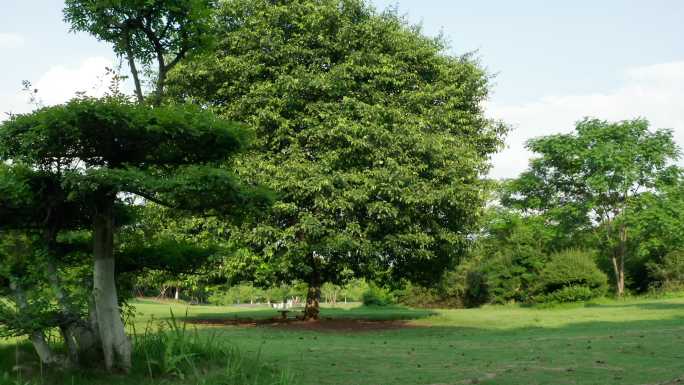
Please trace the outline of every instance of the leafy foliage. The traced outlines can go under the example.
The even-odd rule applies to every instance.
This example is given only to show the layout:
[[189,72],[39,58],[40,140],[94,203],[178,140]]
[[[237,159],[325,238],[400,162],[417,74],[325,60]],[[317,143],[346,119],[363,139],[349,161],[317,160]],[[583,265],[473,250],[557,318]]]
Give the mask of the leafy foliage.
[[570,302],[587,300],[605,295],[607,288],[607,276],[597,267],[594,255],[585,251],[572,249],[553,254],[539,275],[539,281],[535,291],[538,295],[534,299],[539,302]]
[[363,293],[362,300],[363,304],[367,306],[386,306],[394,303],[395,301],[392,293],[388,290],[375,284],[371,283],[368,288],[366,292]]
[[488,89],[488,77],[472,58],[447,56],[443,41],[426,38],[394,13],[377,13],[362,0],[342,1],[335,0],[283,2],[234,0],[221,3],[215,33],[217,44],[210,52],[191,58],[170,75],[169,95],[206,105],[229,119],[242,121],[255,128],[258,134],[250,155],[237,165],[240,176],[281,193],[271,212],[253,228],[236,230],[234,235],[262,255],[278,277],[310,280],[312,275],[321,275],[320,282],[338,282],[345,268],[358,276],[403,277],[428,283],[463,255],[483,200],[481,176],[488,170],[488,156],[499,147],[503,128],[485,119],[482,108]]
[[531,161],[529,170],[510,183],[508,192],[503,199],[505,205],[523,210],[541,213],[556,223],[561,230],[568,233],[594,231],[598,234],[602,254],[610,257],[615,276],[616,292],[621,295],[625,287],[625,266],[628,255],[628,243],[626,214],[639,195],[655,190],[672,181],[679,170],[670,164],[679,156],[679,150],[675,144],[670,130],[650,131],[648,121],[641,119],[612,123],[596,119],[587,118],[577,123],[575,133],[552,135],[534,139],[528,142],[528,148],[541,156]]
[[111,43],[116,54],[127,57],[130,69],[134,82],[138,101],[142,102],[144,98],[136,61],[140,61],[150,73],[150,66],[156,59],[157,65],[152,104],[157,105],[161,104],[166,74],[188,55],[210,43],[209,36],[213,6],[213,0],[65,0],[64,20],[70,24],[72,31],[85,31],[103,41]]
[[660,263],[656,263],[652,262],[647,264],[647,268],[656,288],[667,291],[670,290],[674,291],[684,289],[684,251],[678,249],[667,254]]

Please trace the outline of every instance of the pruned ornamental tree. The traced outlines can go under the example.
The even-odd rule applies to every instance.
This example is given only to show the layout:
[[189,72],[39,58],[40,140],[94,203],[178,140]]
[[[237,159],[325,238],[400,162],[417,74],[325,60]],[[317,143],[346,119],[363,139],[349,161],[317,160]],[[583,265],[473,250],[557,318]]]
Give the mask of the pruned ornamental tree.
[[[92,353],[98,339],[97,334],[83,316],[87,312],[88,302],[81,297],[79,290],[73,290],[68,281],[84,278],[74,271],[67,280],[58,272],[81,262],[70,255],[78,247],[67,239],[59,239],[60,235],[83,228],[88,221],[80,202],[66,200],[66,193],[52,174],[33,170],[21,165],[0,164],[0,280],[0,291],[5,291],[7,295],[0,305],[0,334],[14,336],[27,335],[33,344],[43,364],[77,366],[83,355]],[[46,333],[51,329],[59,330],[68,354],[65,358],[55,352],[47,342]]]
[[436,278],[464,253],[484,200],[482,176],[489,170],[489,157],[500,146],[504,127],[487,120],[482,109],[489,89],[487,74],[471,56],[450,56],[442,39],[427,38],[393,12],[378,13],[363,0],[300,0],[296,1],[230,0],[220,3],[212,48],[202,55],[195,55],[170,74],[168,96],[203,104],[227,118],[244,122],[255,128],[258,136],[248,157],[239,163],[239,176],[277,191],[280,196],[269,217],[248,229],[235,231],[278,275],[306,280],[310,284],[305,317],[316,320],[322,282],[338,282],[344,269],[357,275],[390,280],[404,278],[427,283]]
[[27,167],[34,171],[50,175],[66,193],[65,202],[76,202],[87,216],[92,234],[93,280],[93,292],[96,320],[107,369],[129,370],[131,348],[121,317],[115,277],[114,236],[118,224],[115,220],[115,206],[140,197],[171,208],[194,211],[235,212],[255,202],[255,191],[242,186],[226,164],[230,157],[245,146],[250,133],[243,127],[191,106],[148,107],[117,98],[94,99],[80,98],[58,106],[43,108],[29,114],[13,116],[0,125],[0,161],[15,167]]
[[679,150],[674,141],[670,130],[650,130],[648,121],[641,119],[613,122],[587,118],[577,123],[575,133],[551,135],[530,140],[526,146],[539,156],[531,161],[529,170],[510,183],[508,196],[503,200],[507,205],[532,212],[544,214],[572,233],[588,229],[595,232],[602,241],[602,249],[610,259],[614,275],[616,293],[621,296],[625,288],[625,261],[628,256],[628,241],[629,233],[627,212],[639,196],[659,189],[677,174],[677,168],[672,165],[679,155]]

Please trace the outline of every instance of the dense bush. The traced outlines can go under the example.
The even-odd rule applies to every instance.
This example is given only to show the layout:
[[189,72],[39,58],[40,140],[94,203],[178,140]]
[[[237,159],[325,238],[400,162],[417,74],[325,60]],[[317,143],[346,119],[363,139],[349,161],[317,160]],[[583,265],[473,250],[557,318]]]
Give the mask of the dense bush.
[[535,248],[528,246],[520,246],[504,252],[497,253],[491,258],[473,269],[467,276],[465,297],[472,307],[485,303],[495,303],[528,302],[531,297],[533,288],[538,279],[539,273],[548,257]]
[[438,293],[437,289],[429,288],[409,283],[406,283],[403,288],[392,292],[397,302],[404,305],[414,307],[434,307],[440,305],[442,302],[442,298]]
[[487,276],[485,272],[481,270],[474,270],[468,272],[466,276],[466,284],[463,296],[463,303],[466,308],[478,307],[490,301],[489,288],[487,282]]
[[649,275],[652,280],[652,285],[654,289],[665,291],[673,291],[684,290],[684,250],[677,250],[667,254],[660,263],[648,263],[647,268]]
[[363,294],[362,299],[363,304],[367,306],[386,306],[391,304],[395,302],[393,297],[391,293],[387,290],[374,284],[369,284],[368,290]]
[[566,286],[549,294],[545,295],[536,296],[535,300],[539,302],[557,303],[576,302],[588,301],[596,297],[596,296],[593,290],[586,286],[581,286],[574,285],[570,286]]
[[534,302],[567,302],[584,301],[605,295],[608,287],[608,280],[606,274],[599,269],[595,261],[593,253],[585,251],[572,249],[557,253],[551,256],[551,260],[545,265],[539,276],[539,281],[535,289]]

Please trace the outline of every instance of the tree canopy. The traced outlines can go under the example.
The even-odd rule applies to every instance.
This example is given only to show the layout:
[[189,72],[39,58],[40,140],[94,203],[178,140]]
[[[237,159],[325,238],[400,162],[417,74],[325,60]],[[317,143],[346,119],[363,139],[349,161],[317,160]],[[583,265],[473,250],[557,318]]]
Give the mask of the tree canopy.
[[139,102],[144,100],[143,89],[136,60],[148,69],[156,60],[157,67],[150,70],[156,71],[156,79],[153,84],[152,104],[159,105],[162,99],[166,74],[178,64],[184,57],[207,44],[213,8],[214,0],[65,0],[64,20],[70,24],[73,31],[85,31],[99,39],[113,44],[114,52],[127,59],[135,87],[135,91]]
[[482,103],[487,98],[489,77],[471,56],[456,57],[448,55],[443,41],[426,37],[392,12],[379,13],[361,0],[291,1],[261,1],[231,0],[220,3],[212,49],[181,64],[169,80],[169,96],[202,104],[229,119],[241,121],[255,128],[257,135],[248,157],[239,163],[240,176],[269,187],[281,194],[269,216],[252,229],[235,232],[265,258],[277,274],[306,279],[314,288],[324,280],[336,281],[343,269],[378,278],[403,277],[428,283],[463,254],[483,200],[481,176],[489,169],[489,156],[500,146],[504,127],[485,118]]

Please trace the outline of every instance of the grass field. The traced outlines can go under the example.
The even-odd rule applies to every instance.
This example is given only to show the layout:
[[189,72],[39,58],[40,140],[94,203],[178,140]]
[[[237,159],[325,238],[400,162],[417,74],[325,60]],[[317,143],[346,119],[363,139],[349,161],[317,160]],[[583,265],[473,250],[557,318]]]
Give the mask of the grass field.
[[[335,319],[406,320],[405,324],[387,323],[369,330],[312,330],[284,325],[197,326],[202,333],[210,333],[274,368],[286,370],[296,378],[295,383],[304,385],[345,384],[602,384],[675,384],[678,379],[684,380],[684,299],[634,300],[543,309],[508,306],[495,306],[469,310],[418,310],[402,308],[324,308],[323,317]],[[168,318],[171,309],[178,316],[187,316],[190,320],[261,319],[273,317],[275,310],[196,306],[140,300],[134,302],[138,315],[134,324],[139,332],[150,320]]]

